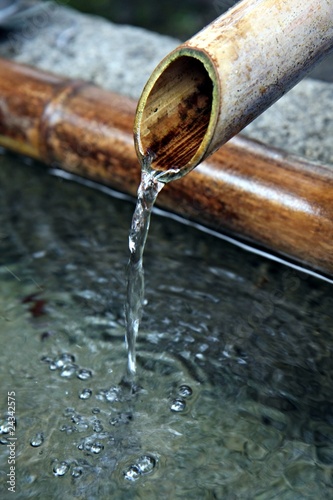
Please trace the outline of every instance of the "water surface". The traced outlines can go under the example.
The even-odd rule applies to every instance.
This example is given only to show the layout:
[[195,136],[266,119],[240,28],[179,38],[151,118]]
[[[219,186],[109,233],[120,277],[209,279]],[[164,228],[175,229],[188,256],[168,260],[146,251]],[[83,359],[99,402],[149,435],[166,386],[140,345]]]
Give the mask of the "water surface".
[[125,271],[128,258],[128,231],[133,211],[133,204],[47,174],[45,168],[27,164],[22,159],[3,156],[0,160],[0,335],[1,427],[0,482],[1,498],[15,498],[7,489],[8,457],[6,424],[7,390],[16,392],[17,413],[17,459],[16,498],[131,498],[246,499],[253,500],[325,498],[333,497],[333,341],[333,302],[331,285],[243,251],[193,228],[153,214],[145,256],[146,300],[137,347],[137,385],[133,389],[122,382],[126,363],[124,302],[126,295]]

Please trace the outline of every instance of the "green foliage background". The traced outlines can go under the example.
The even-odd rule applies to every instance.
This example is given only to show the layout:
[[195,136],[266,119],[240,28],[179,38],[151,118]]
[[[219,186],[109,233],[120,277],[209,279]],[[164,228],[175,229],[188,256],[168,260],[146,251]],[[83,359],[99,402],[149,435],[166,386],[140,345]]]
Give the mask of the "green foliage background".
[[62,2],[83,12],[100,15],[116,23],[127,24],[144,27],[149,30],[176,37],[182,40],[186,39],[194,34],[237,2],[233,0],[68,0]]

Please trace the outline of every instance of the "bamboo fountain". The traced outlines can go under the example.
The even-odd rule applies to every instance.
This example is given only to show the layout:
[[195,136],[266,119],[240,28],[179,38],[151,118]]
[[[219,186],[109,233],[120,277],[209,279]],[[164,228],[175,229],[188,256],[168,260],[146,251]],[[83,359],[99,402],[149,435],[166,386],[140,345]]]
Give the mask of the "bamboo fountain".
[[[333,274],[333,172],[331,167],[312,163],[240,136],[235,137],[214,153],[222,145],[302,78],[306,72],[332,48],[332,1],[316,1],[289,0],[287,10],[284,3],[271,0],[245,0],[168,56],[157,68],[148,82],[137,107],[134,101],[80,80],[70,80],[5,60],[0,60],[0,144],[9,149],[133,195],[136,191],[140,175],[137,155],[142,158],[148,149],[156,154],[157,168],[167,171],[172,167],[179,167],[178,180],[167,185],[159,197],[158,204],[164,208],[201,223],[223,233],[231,234],[328,275]],[[132,137],[135,119],[135,150]],[[184,175],[199,164],[189,175]]]

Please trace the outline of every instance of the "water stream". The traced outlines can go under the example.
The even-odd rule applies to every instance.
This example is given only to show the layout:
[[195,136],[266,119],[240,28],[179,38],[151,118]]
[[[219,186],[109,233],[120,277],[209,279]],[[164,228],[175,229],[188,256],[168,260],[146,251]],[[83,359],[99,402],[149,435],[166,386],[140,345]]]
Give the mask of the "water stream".
[[141,181],[138,190],[137,197],[137,201],[132,220],[129,237],[129,245],[130,257],[127,272],[127,298],[125,306],[126,324],[126,342],[128,354],[127,372],[132,377],[136,371],[136,339],[138,334],[142,313],[144,301],[144,280],[143,255],[148,234],[152,209],[159,193],[165,184],[170,181],[173,175],[178,173],[178,169],[170,169],[166,172],[156,172],[151,166],[154,157],[148,153],[143,159],[141,167]]
[[[142,176],[140,185],[138,191],[136,207],[133,215],[129,237],[129,243],[130,257],[128,266],[127,277],[128,282],[127,289],[127,300],[125,308],[126,314],[126,341],[128,352],[128,371],[130,375],[134,375],[136,371],[136,340],[142,315],[142,311],[144,299],[144,283],[143,254],[148,234],[152,209],[159,192],[163,188],[164,184],[158,181],[158,174],[148,168],[142,168]],[[148,158],[145,162],[149,162]]]

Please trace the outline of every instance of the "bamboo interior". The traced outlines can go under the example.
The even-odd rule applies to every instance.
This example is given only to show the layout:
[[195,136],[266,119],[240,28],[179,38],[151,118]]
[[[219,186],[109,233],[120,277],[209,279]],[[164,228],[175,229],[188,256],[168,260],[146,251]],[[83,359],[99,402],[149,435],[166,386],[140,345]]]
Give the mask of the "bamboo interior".
[[213,97],[213,83],[203,63],[195,58],[184,55],[171,62],[157,80],[148,94],[142,114],[138,136],[140,152],[143,157],[149,151],[154,157],[154,166],[155,170],[178,169],[191,162],[204,138],[210,121]]

